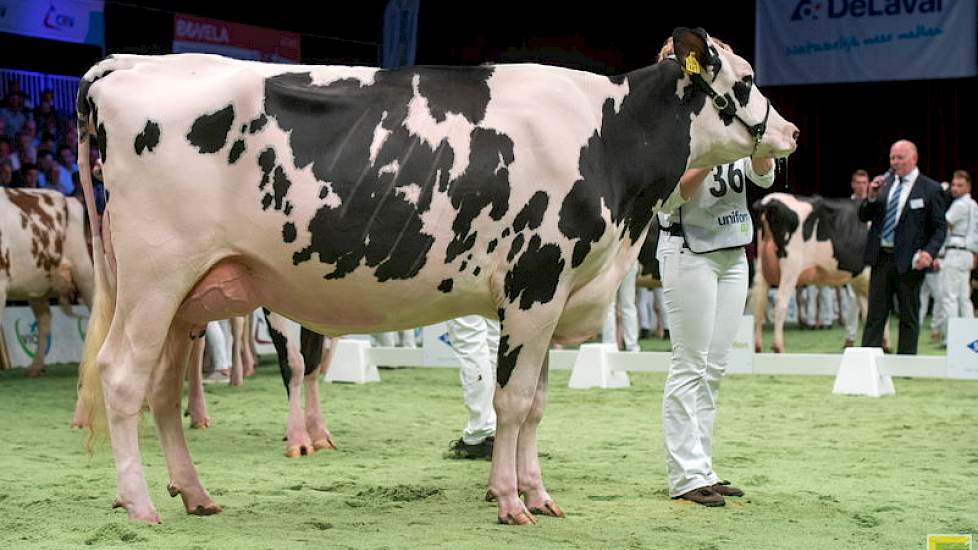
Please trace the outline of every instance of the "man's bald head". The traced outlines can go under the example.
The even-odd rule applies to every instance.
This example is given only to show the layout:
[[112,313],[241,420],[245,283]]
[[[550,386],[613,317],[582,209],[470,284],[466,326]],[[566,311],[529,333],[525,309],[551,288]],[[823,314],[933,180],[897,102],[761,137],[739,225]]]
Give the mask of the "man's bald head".
[[918,160],[918,155],[916,145],[908,140],[899,140],[892,145],[890,152],[890,166],[897,175],[902,176],[906,176],[916,168]]

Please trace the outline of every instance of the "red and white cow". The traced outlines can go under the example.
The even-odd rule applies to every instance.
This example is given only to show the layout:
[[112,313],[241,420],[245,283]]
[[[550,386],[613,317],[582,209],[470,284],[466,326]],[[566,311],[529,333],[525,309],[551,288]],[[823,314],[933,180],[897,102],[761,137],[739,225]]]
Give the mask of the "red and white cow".
[[[782,156],[794,151],[798,129],[783,119],[756,88],[748,62],[715,46],[703,30],[678,29],[673,35],[678,58],[613,77],[548,66],[413,67],[393,71],[358,67],[273,65],[202,55],[110,57],[87,72],[79,88],[80,144],[86,149],[91,132],[97,135],[109,198],[104,216],[89,208],[94,234],[97,297],[85,349],[83,394],[93,401],[103,396],[117,472],[118,504],[133,520],[160,521],[145,482],[137,442],[138,417],[145,398],[153,411],[170,472],[170,493],[181,495],[188,513],[211,514],[221,510],[201,485],[184,440],[179,413],[180,379],[193,335],[206,321],[244,314],[260,304],[322,334],[370,333],[419,326],[468,314],[499,318],[501,325],[496,395],[497,431],[488,490],[497,497],[499,522],[534,523],[533,513],[563,516],[544,486],[537,455],[536,433],[546,402],[548,343],[582,341],[598,331],[613,294],[638,253],[652,216],[673,191],[683,170],[729,162],[752,153]],[[94,201],[87,177],[83,185],[89,205]]]
[[31,365],[24,374],[28,376],[38,376],[43,373],[45,353],[50,335],[51,315],[48,303],[50,298],[57,297],[66,313],[71,314],[71,303],[76,292],[84,303],[90,307],[94,291],[94,272],[86,241],[84,207],[79,201],[52,190],[0,188],[0,321],[7,299],[28,300],[36,318],[38,335],[37,348]]
[[766,318],[769,288],[777,286],[774,310],[774,330],[772,350],[779,353],[785,352],[783,327],[790,298],[798,285],[839,286],[850,283],[858,298],[861,319],[865,321],[869,283],[869,270],[862,258],[868,233],[868,225],[858,220],[858,201],[843,198],[835,199],[799,196],[782,193],[771,193],[756,203],[753,208],[759,217],[757,268],[754,275],[752,291],[755,325],[754,341],[756,351],[761,351],[763,325]]

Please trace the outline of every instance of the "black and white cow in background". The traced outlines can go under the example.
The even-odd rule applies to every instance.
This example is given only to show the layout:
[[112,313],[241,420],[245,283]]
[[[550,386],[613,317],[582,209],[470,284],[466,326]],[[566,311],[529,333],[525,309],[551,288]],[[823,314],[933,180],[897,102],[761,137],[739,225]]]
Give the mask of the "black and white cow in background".
[[753,205],[758,218],[757,261],[752,290],[755,327],[754,339],[756,352],[762,348],[762,332],[767,310],[769,288],[777,287],[774,310],[774,330],[772,350],[779,353],[785,351],[783,327],[790,298],[799,285],[838,286],[850,283],[858,298],[860,315],[864,321],[866,315],[869,283],[869,269],[863,260],[863,254],[868,234],[868,225],[858,219],[859,201],[846,198],[807,197],[781,193],[770,193]]
[[501,320],[496,393],[497,431],[489,483],[501,523],[534,523],[533,513],[563,516],[543,485],[535,435],[546,403],[549,341],[579,342],[597,332],[626,269],[635,261],[650,221],[688,167],[712,167],[753,153],[781,157],[794,150],[798,133],[755,88],[750,64],[732,53],[717,49],[703,30],[676,29],[676,58],[614,77],[533,64],[468,67],[416,67],[392,71],[358,67],[273,65],[201,55],[111,57],[92,68],[82,80],[78,100],[81,160],[87,164],[89,134],[97,135],[109,199],[104,216],[97,216],[86,166],[81,168],[95,245],[97,296],[84,354],[82,392],[87,401],[104,397],[110,437],[117,470],[117,506],[125,507],[132,520],[159,522],[144,476],[137,443],[138,418],[144,399],[151,405],[169,468],[171,494],[180,494],[189,513],[209,514],[221,511],[200,483],[183,436],[179,410],[181,376],[193,335],[208,321],[244,314],[261,304],[325,335],[367,333],[415,327],[472,313]]

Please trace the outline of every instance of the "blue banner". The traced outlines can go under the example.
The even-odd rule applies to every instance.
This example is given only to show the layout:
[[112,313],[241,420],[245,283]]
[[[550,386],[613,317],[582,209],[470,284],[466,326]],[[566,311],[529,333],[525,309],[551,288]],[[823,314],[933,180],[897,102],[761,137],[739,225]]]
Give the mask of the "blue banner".
[[4,32],[61,41],[96,45],[104,48],[104,0],[0,0],[0,32]]
[[975,76],[978,56],[978,3],[974,0],[756,0],[756,79],[760,85],[773,85],[932,79]]
[[382,67],[386,69],[395,69],[400,67],[409,66],[415,64],[417,26],[418,22],[419,0],[389,0],[385,10]]

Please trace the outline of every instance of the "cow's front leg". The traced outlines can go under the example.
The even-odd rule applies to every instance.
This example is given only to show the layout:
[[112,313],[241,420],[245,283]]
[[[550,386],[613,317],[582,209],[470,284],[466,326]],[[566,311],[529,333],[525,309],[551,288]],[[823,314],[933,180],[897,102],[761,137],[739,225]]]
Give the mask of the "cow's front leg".
[[563,513],[547,492],[543,484],[541,471],[538,458],[537,437],[538,426],[543,416],[548,394],[548,352],[544,357],[533,401],[528,414],[520,429],[518,440],[517,455],[517,473],[519,494],[524,495],[525,505],[531,513],[563,518]]
[[[521,443],[521,431],[528,421],[533,426],[522,443],[524,456],[533,455],[532,463],[536,465],[535,427],[542,415],[543,400],[535,420],[529,420],[537,394],[541,369],[556,320],[541,318],[535,310],[523,311],[513,307],[502,320],[497,369],[497,383],[494,397],[497,425],[488,492],[497,499],[498,522],[518,525],[536,523],[536,519],[520,498],[520,478],[517,472],[518,454]],[[538,487],[542,489],[542,482],[526,482],[534,488],[534,499],[540,498]],[[537,464],[534,468],[536,479],[540,479],[539,468]]]

